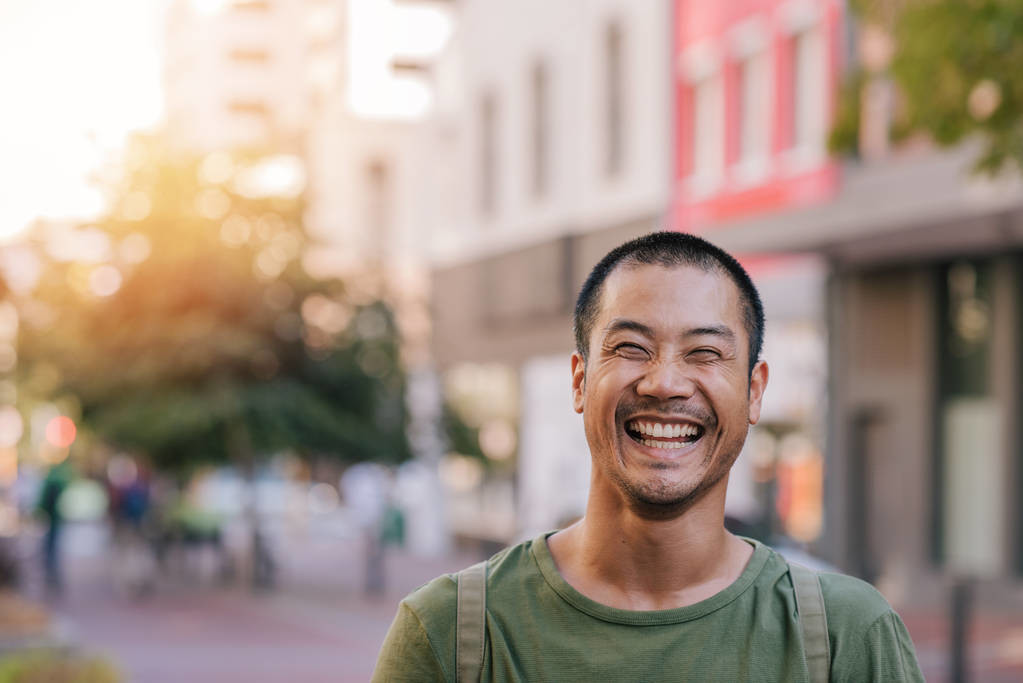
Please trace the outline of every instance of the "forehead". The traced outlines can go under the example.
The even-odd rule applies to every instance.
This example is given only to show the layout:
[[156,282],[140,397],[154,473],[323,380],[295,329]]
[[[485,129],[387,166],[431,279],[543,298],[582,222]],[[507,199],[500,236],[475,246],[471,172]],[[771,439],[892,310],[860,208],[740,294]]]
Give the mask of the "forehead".
[[614,270],[605,281],[602,293],[597,329],[601,329],[609,319],[621,316],[633,318],[640,316],[652,317],[662,322],[701,326],[712,324],[725,324],[739,332],[742,328],[742,309],[739,288],[727,274],[716,268],[706,269],[689,265],[666,266],[654,264],[623,264]]

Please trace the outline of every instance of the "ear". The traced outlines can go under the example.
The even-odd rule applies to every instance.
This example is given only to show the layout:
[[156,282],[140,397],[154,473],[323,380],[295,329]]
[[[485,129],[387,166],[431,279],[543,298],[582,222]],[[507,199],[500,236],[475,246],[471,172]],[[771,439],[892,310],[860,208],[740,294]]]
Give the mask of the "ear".
[[583,414],[584,404],[585,362],[579,352],[573,352],[571,358],[573,405],[575,412]]
[[766,362],[762,361],[758,361],[754,367],[750,377],[749,396],[749,409],[748,420],[751,425],[756,424],[760,418],[761,408],[763,395],[767,384],[769,372]]

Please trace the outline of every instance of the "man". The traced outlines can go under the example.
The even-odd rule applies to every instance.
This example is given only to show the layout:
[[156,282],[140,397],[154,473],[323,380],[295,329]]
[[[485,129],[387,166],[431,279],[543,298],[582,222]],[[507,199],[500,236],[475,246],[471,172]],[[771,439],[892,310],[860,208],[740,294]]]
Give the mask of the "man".
[[[475,679],[502,681],[811,681],[811,677],[847,681],[923,681],[906,628],[881,595],[864,582],[837,574],[790,571],[785,560],[765,545],[729,534],[723,526],[728,472],[741,450],[750,425],[758,421],[769,370],[759,358],[764,322],[760,297],[745,271],[732,257],[702,239],[680,233],[654,233],[615,248],[592,270],[579,295],[575,311],[576,350],[571,359],[573,402],[582,416],[593,465],[586,515],[572,526],[500,552],[487,562],[480,645],[465,670],[465,651],[456,659],[456,641],[463,644],[464,624],[456,627],[459,582],[468,574],[441,576],[405,598],[384,643],[374,681],[449,681]],[[816,617],[794,590],[798,576],[809,576],[826,613],[816,632],[806,624]],[[462,583],[469,600],[475,594]]]

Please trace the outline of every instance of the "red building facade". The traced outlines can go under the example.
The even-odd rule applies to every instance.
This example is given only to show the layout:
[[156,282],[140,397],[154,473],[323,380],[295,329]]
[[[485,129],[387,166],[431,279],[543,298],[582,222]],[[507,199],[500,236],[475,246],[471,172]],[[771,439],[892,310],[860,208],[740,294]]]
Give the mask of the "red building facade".
[[843,4],[835,0],[730,0],[726,2],[675,0],[675,77],[676,97],[674,187],[671,216],[674,229],[700,233],[726,222],[762,213],[819,202],[833,196],[838,180],[838,167],[827,156],[827,139],[841,67]]

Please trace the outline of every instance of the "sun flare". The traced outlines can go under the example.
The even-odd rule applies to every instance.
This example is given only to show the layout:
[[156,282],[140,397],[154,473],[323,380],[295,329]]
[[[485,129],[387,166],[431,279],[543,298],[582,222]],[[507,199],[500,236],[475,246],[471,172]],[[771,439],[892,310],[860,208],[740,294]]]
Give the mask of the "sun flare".
[[85,3],[74,0],[16,0],[0,4],[0,89],[6,105],[0,111],[0,185],[0,241],[8,241],[20,233],[36,218],[65,218],[95,215],[103,209],[103,197],[88,183],[88,176],[119,148],[129,132],[155,125],[162,115],[158,21],[161,4],[158,0],[101,0]]

